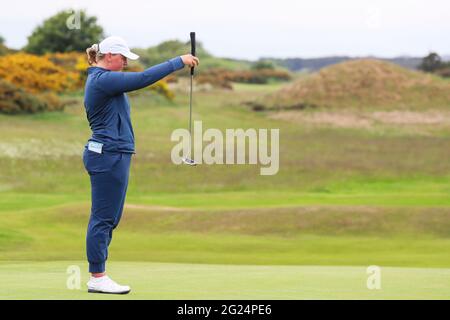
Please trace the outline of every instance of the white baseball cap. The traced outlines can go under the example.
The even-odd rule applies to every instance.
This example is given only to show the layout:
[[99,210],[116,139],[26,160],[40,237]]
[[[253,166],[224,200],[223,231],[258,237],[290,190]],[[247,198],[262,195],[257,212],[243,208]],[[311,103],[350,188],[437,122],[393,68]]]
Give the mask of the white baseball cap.
[[130,51],[130,50],[124,39],[121,38],[116,36],[111,36],[104,39],[104,40],[99,43],[99,51],[104,54],[108,53],[117,54],[121,54],[126,57],[132,60],[136,60],[140,57],[138,55]]

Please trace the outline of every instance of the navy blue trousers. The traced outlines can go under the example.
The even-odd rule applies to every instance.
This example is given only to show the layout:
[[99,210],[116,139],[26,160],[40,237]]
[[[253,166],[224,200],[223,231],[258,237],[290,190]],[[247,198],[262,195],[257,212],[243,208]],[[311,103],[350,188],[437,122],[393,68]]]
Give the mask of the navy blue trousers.
[[113,230],[117,227],[121,218],[128,184],[130,163],[132,154],[126,153],[97,153],[85,149],[83,156],[84,165],[90,176],[91,186],[91,213],[87,231],[86,242],[86,248],[89,265],[89,272],[94,273],[100,273],[105,272],[105,264],[108,257],[108,248],[111,242]]

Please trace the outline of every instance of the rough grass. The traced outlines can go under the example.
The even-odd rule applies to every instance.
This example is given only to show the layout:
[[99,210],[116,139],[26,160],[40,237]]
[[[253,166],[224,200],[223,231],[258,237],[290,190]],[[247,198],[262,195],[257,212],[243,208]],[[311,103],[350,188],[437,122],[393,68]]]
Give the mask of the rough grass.
[[301,111],[283,111],[271,113],[269,116],[274,119],[286,121],[294,123],[298,126],[312,128],[327,128],[362,129],[379,135],[394,134],[406,136],[432,136],[447,135],[450,131],[450,111],[444,110],[404,111],[375,111],[342,109],[338,111],[315,110]]

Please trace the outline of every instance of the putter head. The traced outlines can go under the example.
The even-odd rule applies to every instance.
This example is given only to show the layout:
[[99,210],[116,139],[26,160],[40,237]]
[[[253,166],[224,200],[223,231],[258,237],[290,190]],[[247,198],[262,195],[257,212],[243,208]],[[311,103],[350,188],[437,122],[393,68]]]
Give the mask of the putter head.
[[186,165],[196,166],[196,162],[195,164],[194,160],[187,158],[182,158],[183,163],[188,164]]

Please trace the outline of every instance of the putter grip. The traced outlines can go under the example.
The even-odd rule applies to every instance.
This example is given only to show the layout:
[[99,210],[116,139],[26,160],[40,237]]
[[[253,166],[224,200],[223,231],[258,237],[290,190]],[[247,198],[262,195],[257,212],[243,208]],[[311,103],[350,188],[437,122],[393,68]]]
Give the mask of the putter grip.
[[[195,32],[191,32],[190,34],[191,44],[191,53],[194,57],[196,54],[196,47]],[[194,67],[191,67],[191,75],[194,75]]]

